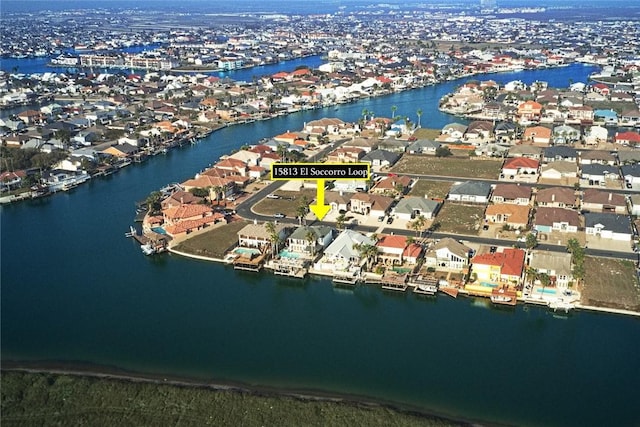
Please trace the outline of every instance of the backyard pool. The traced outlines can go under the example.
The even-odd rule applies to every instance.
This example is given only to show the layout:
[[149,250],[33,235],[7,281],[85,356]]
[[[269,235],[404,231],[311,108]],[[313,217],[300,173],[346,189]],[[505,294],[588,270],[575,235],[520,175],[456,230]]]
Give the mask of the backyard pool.
[[297,259],[301,256],[297,253],[287,251],[289,250],[284,249],[282,250],[281,250],[279,254],[281,258]]
[[167,235],[167,233],[163,227],[162,227],[156,226],[158,227],[152,227],[151,230],[152,231],[158,234],[165,235]]
[[260,254],[260,250],[256,248],[254,248],[236,247],[233,252],[240,255],[250,257],[248,256],[254,255],[258,255]]

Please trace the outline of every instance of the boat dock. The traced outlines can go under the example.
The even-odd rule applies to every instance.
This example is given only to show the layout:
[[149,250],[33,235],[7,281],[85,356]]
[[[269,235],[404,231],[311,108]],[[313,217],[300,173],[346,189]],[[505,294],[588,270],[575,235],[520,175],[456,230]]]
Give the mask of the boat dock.
[[265,256],[264,254],[256,255],[251,254],[250,256],[241,255],[234,259],[233,262],[234,269],[248,271],[257,272],[261,271],[261,270],[264,265]]
[[459,291],[459,289],[454,287],[449,287],[441,286],[438,290],[454,298],[457,298]]
[[438,290],[438,279],[434,276],[413,275],[409,277],[408,281],[408,285],[414,287],[413,292],[417,294],[424,295],[435,295]]
[[513,306],[517,305],[517,293],[516,291],[500,288],[502,289],[494,289],[490,297],[492,303],[497,304]]
[[355,273],[347,272],[337,272],[333,277],[332,281],[334,284],[345,285],[355,286],[360,278]]

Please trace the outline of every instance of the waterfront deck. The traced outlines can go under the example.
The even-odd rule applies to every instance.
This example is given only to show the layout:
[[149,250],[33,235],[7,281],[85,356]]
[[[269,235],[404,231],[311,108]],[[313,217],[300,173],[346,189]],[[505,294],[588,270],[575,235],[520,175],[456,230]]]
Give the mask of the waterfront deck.
[[512,290],[506,289],[493,289],[492,293],[490,298],[492,303],[496,304],[514,306],[517,304],[517,292]]
[[233,262],[234,269],[239,270],[256,272],[260,272],[264,266],[265,256],[264,254],[256,255],[251,254],[250,256],[241,255],[234,259]]
[[381,285],[382,289],[389,290],[405,292],[408,288],[407,279],[408,281],[408,273],[400,274],[394,272],[390,273],[385,273],[381,280]]
[[334,284],[345,285],[355,286],[359,280],[359,276],[352,272],[337,272],[333,277],[332,281]]
[[409,277],[407,284],[410,286],[414,287],[413,292],[417,294],[424,295],[435,295],[438,290],[438,279],[433,276],[414,275]]
[[454,287],[447,287],[441,286],[438,290],[454,298],[457,298],[459,291],[459,289]]

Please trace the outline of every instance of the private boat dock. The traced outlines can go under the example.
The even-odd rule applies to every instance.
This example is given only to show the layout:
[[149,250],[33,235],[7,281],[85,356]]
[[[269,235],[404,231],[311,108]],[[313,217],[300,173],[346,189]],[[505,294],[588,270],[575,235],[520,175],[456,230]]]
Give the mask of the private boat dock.
[[414,287],[413,292],[417,294],[424,295],[435,295],[438,290],[438,280],[435,276],[411,275],[408,280],[408,285]]

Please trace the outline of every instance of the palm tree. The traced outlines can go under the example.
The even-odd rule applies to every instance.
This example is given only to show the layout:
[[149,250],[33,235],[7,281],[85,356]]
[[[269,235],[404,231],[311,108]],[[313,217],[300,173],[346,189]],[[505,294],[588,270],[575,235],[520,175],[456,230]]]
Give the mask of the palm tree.
[[279,144],[276,151],[279,157],[281,158],[282,162],[286,162],[286,156],[287,150],[285,146],[281,144]]
[[311,251],[312,256],[316,255],[315,254],[317,237],[315,233],[310,229],[306,232],[305,237],[305,239],[309,244]]
[[341,213],[336,219],[336,228],[339,230],[343,230],[346,221],[346,217],[344,213]]
[[299,220],[299,225],[302,225],[302,223],[306,214],[307,214],[308,210],[309,201],[306,195],[303,195],[300,201],[300,202],[296,208],[296,214]]
[[398,107],[395,105],[394,104],[391,108],[392,114],[392,119],[396,118],[395,117],[395,114],[397,110]]
[[367,118],[368,114],[369,116],[369,112],[366,108],[362,110],[363,123],[364,122],[366,122]]
[[420,128],[421,126],[421,117],[423,113],[423,111],[422,109],[418,109],[416,113],[418,118],[418,122],[417,127]]
[[276,229],[276,226],[274,222],[266,222],[265,227],[270,236],[271,251],[272,257],[278,252],[278,248],[281,241],[280,236]]
[[416,231],[416,236],[422,235],[421,234],[422,230],[424,227],[426,223],[426,219],[423,215],[419,215],[415,220],[407,224],[410,228]]

